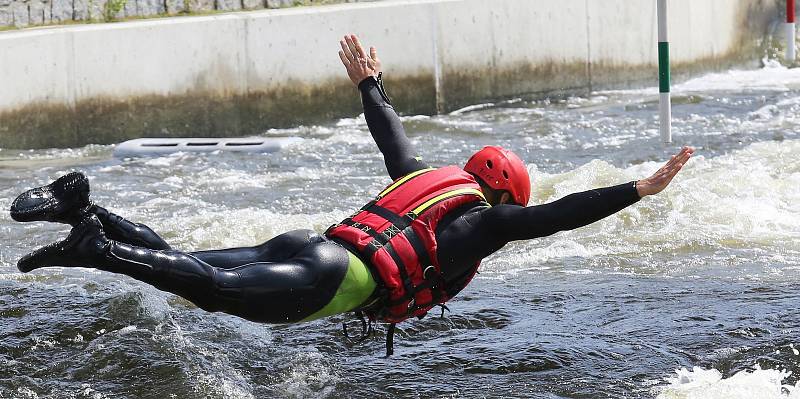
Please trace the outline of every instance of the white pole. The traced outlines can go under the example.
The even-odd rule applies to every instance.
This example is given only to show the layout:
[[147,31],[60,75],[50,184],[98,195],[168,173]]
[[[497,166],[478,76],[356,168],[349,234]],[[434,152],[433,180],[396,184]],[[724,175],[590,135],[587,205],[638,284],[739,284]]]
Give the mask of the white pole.
[[786,60],[790,63],[794,63],[796,59],[796,45],[795,41],[796,39],[795,16],[795,0],[786,0],[786,14],[787,12],[786,21],[786,29],[787,41]]
[[670,70],[668,32],[667,21],[667,0],[657,0],[658,38],[659,85],[660,98],[659,99],[659,109],[660,135],[663,143],[672,143],[671,126],[671,109],[670,86]]

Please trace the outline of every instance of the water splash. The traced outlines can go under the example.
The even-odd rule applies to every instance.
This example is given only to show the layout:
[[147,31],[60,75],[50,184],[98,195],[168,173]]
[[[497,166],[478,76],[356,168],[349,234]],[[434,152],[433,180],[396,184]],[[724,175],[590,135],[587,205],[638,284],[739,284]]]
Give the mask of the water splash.
[[[538,264],[560,258],[579,257],[589,260],[601,256],[626,256],[631,253],[645,258],[658,253],[725,252],[740,252],[742,263],[756,258],[777,260],[792,267],[786,267],[778,274],[793,279],[800,264],[800,229],[800,164],[800,140],[787,140],[782,142],[760,142],[718,157],[707,158],[700,155],[691,160],[669,188],[658,196],[645,198],[637,204],[599,222],[577,230],[559,233],[551,238],[513,246],[514,257],[507,259],[510,264]],[[595,160],[565,173],[552,174],[540,171],[534,164],[529,167],[533,183],[532,204],[551,202],[571,193],[646,177],[661,166],[662,162],[647,162],[624,168],[618,168],[604,161]],[[663,264],[662,272],[669,272],[671,264]]]
[[722,373],[715,369],[705,369],[698,367],[694,367],[690,370],[683,368],[675,371],[676,376],[666,379],[671,384],[665,388],[659,388],[662,392],[658,395],[658,399],[765,399],[800,399],[800,383],[793,386],[781,384],[785,379],[790,376],[791,372],[772,369],[761,369],[757,364],[752,371],[744,370],[739,372],[728,378],[723,378]]

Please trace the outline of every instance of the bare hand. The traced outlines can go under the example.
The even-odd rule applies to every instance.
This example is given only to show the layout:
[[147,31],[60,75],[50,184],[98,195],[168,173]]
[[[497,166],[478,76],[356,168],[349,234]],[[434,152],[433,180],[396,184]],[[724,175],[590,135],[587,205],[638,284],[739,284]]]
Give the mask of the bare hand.
[[639,180],[636,184],[637,191],[640,197],[657,194],[666,188],[675,176],[691,157],[695,150],[690,147],[683,147],[681,151],[677,154],[672,156],[668,162],[651,176],[645,179]]
[[339,56],[347,71],[349,77],[356,86],[362,81],[370,76],[377,77],[381,70],[381,63],[377,56],[377,51],[375,47],[370,47],[370,55],[366,54],[357,37],[353,34],[344,36],[340,43],[342,50],[339,51]]

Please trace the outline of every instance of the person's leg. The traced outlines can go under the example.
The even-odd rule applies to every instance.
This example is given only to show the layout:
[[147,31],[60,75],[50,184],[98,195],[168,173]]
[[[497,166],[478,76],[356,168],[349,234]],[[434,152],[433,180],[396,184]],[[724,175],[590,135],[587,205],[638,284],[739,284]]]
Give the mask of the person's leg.
[[224,271],[238,274],[241,291],[245,299],[238,313],[242,317],[255,321],[274,323],[288,323],[312,320],[336,314],[354,310],[365,304],[375,292],[376,285],[368,271],[362,273],[352,264],[353,256],[345,249],[331,240],[310,244],[295,256],[283,262],[253,263]]
[[123,274],[152,285],[159,289],[182,296],[204,310],[214,312],[221,311],[257,322],[278,323],[297,322],[355,309],[369,298],[376,286],[370,275],[353,271],[353,257],[342,247],[330,241],[312,242],[289,259],[281,262],[256,262],[229,269],[216,268],[189,254],[170,250],[151,250],[106,239],[102,232],[102,226],[95,216],[90,215],[70,233],[66,240],[43,248],[21,259],[17,267],[24,272],[47,266],[65,266],[94,267],[102,270]]
[[95,214],[103,225],[103,229],[107,238],[124,243],[150,249],[161,250],[167,250],[172,247],[161,237],[146,225],[129,221],[120,216],[110,212],[106,209],[97,205],[93,205],[88,208],[87,212]]
[[[319,292],[322,285],[327,287],[327,294],[322,296],[314,294],[320,301],[293,311],[293,316],[302,317],[302,321],[308,321],[356,309],[365,303],[373,294],[377,285],[374,280],[371,273],[361,260],[340,246],[327,240],[312,230],[294,230],[277,236],[258,246],[193,252],[189,255],[218,268],[237,272],[246,280],[259,283],[260,287],[281,287],[270,294],[273,298],[264,298],[253,303],[280,303],[273,297],[287,294],[286,287],[296,293],[299,288],[294,286],[298,281],[296,276],[303,275],[313,277],[308,272],[315,273],[319,278],[321,264],[326,270],[332,265],[341,265],[343,259],[341,255],[343,250],[348,256],[345,275],[337,285],[334,281],[320,281],[312,291]],[[283,320],[290,316],[285,313],[289,306],[278,306],[265,311],[271,320]],[[335,293],[329,300],[325,301],[330,295],[330,290],[335,288]]]
[[[202,261],[218,268],[228,269],[256,262],[276,262],[289,259],[312,242],[320,242],[325,240],[321,236],[312,230],[294,230],[277,236],[258,246],[189,252],[189,254]],[[161,237],[146,225],[129,221],[94,204],[88,211],[97,215],[103,226],[104,231],[108,239],[150,249],[163,250],[173,249]]]
[[191,252],[190,254],[200,260],[219,268],[228,269],[256,262],[279,262],[287,260],[293,257],[310,244],[325,241],[325,239],[312,230],[306,230],[300,229],[281,234],[257,246]]
[[[103,225],[103,229],[107,238],[123,243],[156,250],[167,250],[172,248],[166,241],[146,225],[127,220],[92,202],[89,197],[89,183],[87,178],[78,171],[63,176],[48,185],[31,189],[18,196],[12,204],[11,215],[15,220],[23,222],[36,221],[47,221],[70,224],[74,227],[79,224],[87,213],[95,214]],[[286,260],[293,256],[312,241],[324,239],[311,230],[297,230],[280,235],[259,246],[194,252],[193,256],[215,267],[231,268],[254,262],[270,262]]]

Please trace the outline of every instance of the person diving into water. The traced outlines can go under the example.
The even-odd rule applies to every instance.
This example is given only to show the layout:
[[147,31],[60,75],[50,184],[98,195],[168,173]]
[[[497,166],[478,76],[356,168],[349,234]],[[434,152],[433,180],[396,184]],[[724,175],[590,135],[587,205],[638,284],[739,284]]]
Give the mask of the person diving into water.
[[467,286],[483,259],[512,241],[533,239],[584,226],[613,214],[645,197],[663,191],[694,153],[693,148],[685,147],[649,178],[572,194],[551,203],[527,207],[532,185],[525,164],[512,151],[491,145],[475,153],[464,166],[431,167],[418,158],[388,97],[381,78],[381,63],[373,46],[367,55],[356,36],[348,35],[340,43],[339,56],[352,82],[359,89],[367,125],[383,157],[392,183],[350,217],[330,227],[323,235],[310,230],[295,230],[277,236],[258,246],[189,252],[174,249],[147,226],[126,220],[91,201],[89,180],[79,172],[71,172],[48,185],[23,192],[11,205],[11,217],[19,222],[42,221],[71,224],[69,236],[20,258],[17,266],[22,273],[49,266],[86,267],[122,274],[185,298],[205,311],[226,313],[261,323],[296,323],[353,311],[390,324],[387,334],[387,354],[391,354],[391,340],[395,324],[414,316],[421,317],[437,304],[442,306]]

